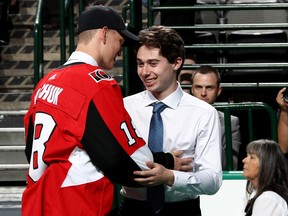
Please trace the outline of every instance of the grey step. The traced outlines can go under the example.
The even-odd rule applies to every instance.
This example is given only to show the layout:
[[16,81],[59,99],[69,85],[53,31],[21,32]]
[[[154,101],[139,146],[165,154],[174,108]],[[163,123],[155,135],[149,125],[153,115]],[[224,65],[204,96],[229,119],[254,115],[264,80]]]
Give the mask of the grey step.
[[[33,79],[34,73],[34,60],[28,59],[24,60],[26,61],[15,61],[9,60],[0,62],[0,79],[2,83],[0,87],[1,88],[5,88],[11,85],[19,85],[23,82],[23,85],[27,85],[31,86],[27,89],[33,89],[34,85]],[[43,66],[44,74],[48,73],[50,71],[55,68],[61,66],[60,59],[59,59],[55,61],[45,61],[43,62]],[[11,54],[7,54],[8,55],[13,55]],[[6,55],[4,53],[3,56]],[[1,95],[3,92],[0,93]]]
[[[10,32],[10,37],[11,37],[10,41],[10,45],[19,46],[23,46],[24,43],[26,47],[26,45],[29,46],[33,46],[34,44],[34,31],[29,29],[15,29]],[[54,45],[59,45],[60,43],[60,30],[53,30],[45,31],[44,29],[43,34],[43,42],[44,44],[49,46]],[[69,37],[67,32],[65,39],[66,37],[66,40],[65,41],[68,46],[69,42]],[[76,41],[75,39],[75,43],[76,45]]]
[[0,147],[8,145],[12,146],[16,146],[23,145],[24,147],[25,140],[24,135],[25,137],[24,128],[0,128]]
[[28,162],[25,155],[25,146],[0,146],[0,165],[7,165],[24,164],[28,164]]
[[[15,148],[19,148],[17,146],[24,146],[25,141],[24,136],[24,115],[26,114],[27,110],[17,110],[13,111],[9,110],[5,110],[1,111],[0,109],[0,147],[4,149],[5,147],[3,146],[16,146]],[[1,106],[3,106],[3,103],[1,103]],[[1,96],[0,99],[2,99]]]
[[6,110],[8,109],[13,110],[24,109],[28,109],[30,104],[30,101],[19,101],[16,97],[16,100],[15,101],[11,100],[13,101],[2,101],[0,97],[0,104],[1,102],[0,110]]
[[[0,164],[0,172],[6,171],[19,172],[27,172],[29,167],[29,164]],[[1,175],[0,178],[1,180]]]
[[[3,47],[1,56],[3,61],[34,61],[34,45],[24,45],[26,46],[21,45],[17,46],[13,45],[8,45],[10,46]],[[49,46],[44,45],[44,61],[56,61],[61,59],[60,56],[60,47],[59,45],[55,45]],[[68,51],[67,51],[66,54],[67,58],[70,55]],[[67,49],[65,49],[68,50],[68,46]]]
[[1,181],[4,182],[18,182],[20,181],[25,182],[26,180],[26,174],[28,170],[29,166],[28,164],[0,164],[0,183]]
[[[17,110],[0,110],[0,128],[22,128],[24,127],[23,119],[25,115],[27,112],[27,110],[19,109]],[[1,93],[0,96],[2,95]],[[13,124],[13,127],[12,126]]]
[[7,186],[5,186],[0,187],[0,201],[2,202],[6,202],[11,201],[9,202],[17,201],[21,201],[22,196],[24,189],[25,191],[25,186]]

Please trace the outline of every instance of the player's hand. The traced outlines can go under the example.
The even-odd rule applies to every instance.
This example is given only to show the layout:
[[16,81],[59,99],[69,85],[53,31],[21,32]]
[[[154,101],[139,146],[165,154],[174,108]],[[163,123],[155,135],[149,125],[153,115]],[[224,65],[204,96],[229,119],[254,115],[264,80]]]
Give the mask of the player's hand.
[[150,162],[146,162],[147,166],[151,169],[150,170],[140,171],[135,171],[132,173],[136,176],[134,179],[136,182],[144,186],[154,186],[162,184],[165,184],[169,186],[172,186],[174,182],[174,173],[170,170],[161,165],[160,164],[149,161]]
[[182,154],[183,156],[184,151],[180,150],[178,150],[171,153],[173,155],[174,161],[174,170],[182,171],[187,172],[192,171],[193,167],[192,165],[193,159],[191,158],[181,158]]

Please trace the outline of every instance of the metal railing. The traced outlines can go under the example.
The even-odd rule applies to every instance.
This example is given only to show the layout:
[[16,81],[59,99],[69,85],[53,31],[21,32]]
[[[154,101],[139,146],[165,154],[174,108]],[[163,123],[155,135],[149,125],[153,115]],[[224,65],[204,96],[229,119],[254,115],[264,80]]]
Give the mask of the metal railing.
[[252,127],[256,124],[253,122],[253,111],[263,110],[267,112],[267,118],[271,119],[270,120],[270,130],[271,134],[270,137],[277,142],[278,141],[277,128],[277,121],[276,114],[272,107],[270,105],[260,102],[247,102],[243,103],[215,103],[213,106],[218,110],[224,112],[225,131],[226,145],[226,151],[227,169],[229,170],[233,170],[233,163],[232,144],[231,121],[230,122],[231,116],[231,111],[240,111],[247,112],[248,116],[248,124],[247,126],[241,125],[241,120],[240,123],[240,127],[247,127],[248,129],[248,135],[249,133],[248,141],[250,142],[254,140],[254,127]]
[[236,180],[247,179],[242,175],[242,171],[223,171],[222,177],[223,175],[223,180]]

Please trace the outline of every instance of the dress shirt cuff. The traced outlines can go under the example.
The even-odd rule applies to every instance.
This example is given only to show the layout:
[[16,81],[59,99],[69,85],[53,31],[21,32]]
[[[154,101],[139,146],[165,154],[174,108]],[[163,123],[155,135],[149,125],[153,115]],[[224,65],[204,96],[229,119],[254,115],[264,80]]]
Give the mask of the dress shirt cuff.
[[188,191],[187,190],[187,185],[196,184],[200,184],[200,180],[195,176],[191,175],[191,173],[189,173],[178,171],[173,170],[174,176],[174,183],[170,189],[172,190],[176,190],[184,192]]
[[168,169],[174,169],[174,159],[172,154],[171,153],[157,152],[152,152],[154,160],[154,162],[158,163],[162,165]]

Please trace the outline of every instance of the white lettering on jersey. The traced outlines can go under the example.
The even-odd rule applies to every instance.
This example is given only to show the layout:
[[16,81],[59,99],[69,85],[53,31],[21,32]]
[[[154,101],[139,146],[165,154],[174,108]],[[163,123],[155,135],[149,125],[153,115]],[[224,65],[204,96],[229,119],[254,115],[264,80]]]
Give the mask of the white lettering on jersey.
[[58,104],[58,98],[60,94],[63,90],[63,88],[57,87],[53,85],[49,84],[44,84],[37,92],[34,98],[34,103],[36,103],[36,100],[39,98],[43,100],[45,100],[49,103],[56,105]]

